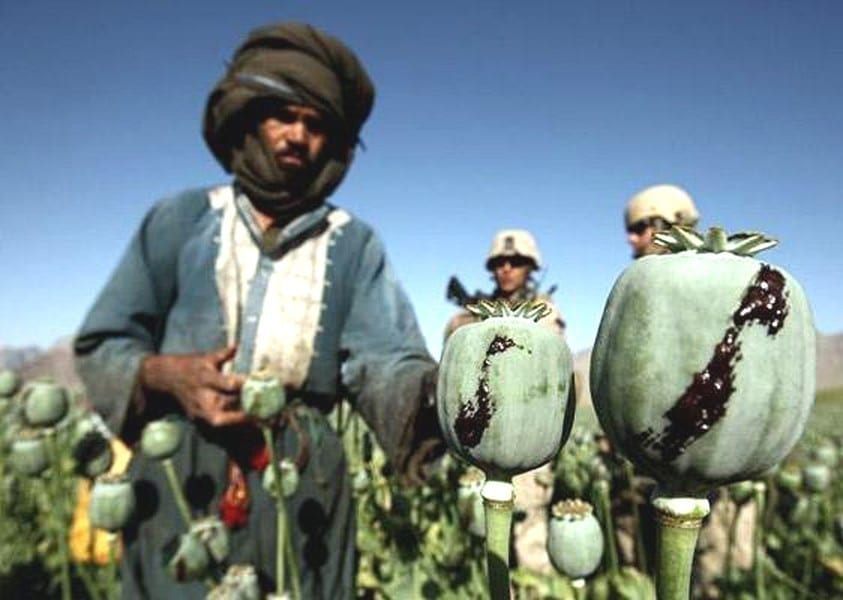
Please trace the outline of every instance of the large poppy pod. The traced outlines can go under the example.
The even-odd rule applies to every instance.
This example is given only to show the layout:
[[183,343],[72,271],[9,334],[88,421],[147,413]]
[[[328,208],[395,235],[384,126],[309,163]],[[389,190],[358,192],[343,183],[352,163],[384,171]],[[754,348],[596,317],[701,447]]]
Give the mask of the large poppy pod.
[[799,283],[781,267],[757,261],[751,255],[776,243],[760,234],[738,234],[727,238],[724,231],[713,228],[705,238],[690,230],[676,227],[659,239],[677,253],[648,256],[633,263],[618,278],[606,305],[591,359],[591,392],[600,422],[612,442],[636,464],[659,481],[663,491],[672,495],[697,495],[721,485],[757,477],[772,468],[789,453],[802,434],[813,403],[815,383],[815,331],[809,304]]

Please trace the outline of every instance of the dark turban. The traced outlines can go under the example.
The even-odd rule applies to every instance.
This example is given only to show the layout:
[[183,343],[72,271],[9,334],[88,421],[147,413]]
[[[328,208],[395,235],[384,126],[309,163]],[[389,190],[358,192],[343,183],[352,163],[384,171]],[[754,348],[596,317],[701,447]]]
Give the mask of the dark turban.
[[[253,201],[276,214],[288,214],[321,203],[340,183],[350,164],[360,131],[372,108],[374,97],[374,86],[362,65],[350,49],[337,39],[306,24],[283,23],[254,30],[237,50],[226,73],[210,94],[205,109],[203,135],[211,151],[227,172],[232,172]],[[314,107],[325,117],[329,125],[327,156],[305,190],[291,190],[287,174],[277,166],[271,153],[264,149],[256,133],[258,114],[254,110],[256,103],[268,99]]]

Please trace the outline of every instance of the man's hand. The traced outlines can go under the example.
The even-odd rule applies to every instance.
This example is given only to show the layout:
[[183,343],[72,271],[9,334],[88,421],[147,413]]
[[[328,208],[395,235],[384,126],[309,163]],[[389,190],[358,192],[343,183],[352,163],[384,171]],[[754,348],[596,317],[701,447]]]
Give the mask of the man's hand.
[[237,348],[232,346],[219,349],[209,353],[176,355],[177,354],[152,355],[145,358],[141,364],[138,381],[143,391],[168,393],[179,402],[188,417],[203,420],[215,427],[239,424],[249,419],[240,408],[239,393],[245,379],[243,375],[226,375],[221,372],[222,365],[233,358]]

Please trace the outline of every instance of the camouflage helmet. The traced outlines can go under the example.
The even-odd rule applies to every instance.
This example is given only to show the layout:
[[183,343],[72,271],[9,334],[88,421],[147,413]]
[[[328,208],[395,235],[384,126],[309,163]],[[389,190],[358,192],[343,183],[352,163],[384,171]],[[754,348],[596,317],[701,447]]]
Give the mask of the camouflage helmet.
[[495,258],[504,257],[520,256],[529,259],[533,262],[533,268],[538,269],[541,265],[541,259],[537,244],[533,236],[527,230],[519,229],[506,229],[497,232],[494,238],[487,258],[486,265],[487,270],[493,270],[492,263]]
[[637,193],[628,201],[625,213],[625,223],[627,228],[636,223],[656,218],[660,218],[670,225],[675,224],[693,227],[699,218],[699,214],[690,195],[680,187],[672,185],[655,185],[642,190]]

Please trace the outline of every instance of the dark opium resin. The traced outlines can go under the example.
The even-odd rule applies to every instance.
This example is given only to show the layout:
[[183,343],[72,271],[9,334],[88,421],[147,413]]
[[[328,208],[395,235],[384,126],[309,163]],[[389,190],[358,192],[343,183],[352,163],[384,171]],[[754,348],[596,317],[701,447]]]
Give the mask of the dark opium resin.
[[650,428],[638,434],[643,448],[649,447],[661,453],[663,461],[672,461],[685,451],[693,442],[702,436],[725,415],[728,401],[734,391],[734,367],[741,358],[739,337],[745,326],[754,322],[767,327],[768,336],[775,336],[782,328],[788,312],[784,275],[768,265],[763,265],[746,291],[738,308],[732,315],[732,325],[727,328],[721,340],[715,347],[711,358],[704,369],[694,374],[692,381],[673,406],[663,415],[669,422],[659,434]]
[[495,405],[489,393],[488,372],[490,365],[490,356],[504,352],[516,345],[515,341],[506,336],[496,335],[487,349],[481,369],[481,375],[473,401],[462,404],[454,424],[454,429],[460,442],[464,447],[471,448],[475,447],[480,443],[495,409]]

